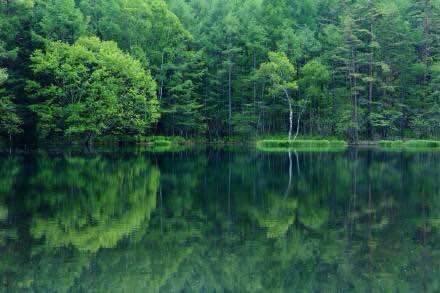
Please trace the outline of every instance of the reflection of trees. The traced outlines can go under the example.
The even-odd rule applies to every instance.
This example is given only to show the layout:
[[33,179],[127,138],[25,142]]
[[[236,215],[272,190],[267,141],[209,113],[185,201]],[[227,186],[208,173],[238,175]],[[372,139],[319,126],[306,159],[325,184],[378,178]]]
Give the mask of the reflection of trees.
[[8,216],[8,208],[5,201],[7,197],[12,196],[14,187],[18,175],[21,169],[21,165],[18,158],[12,157],[0,157],[0,222],[6,220]]
[[6,200],[14,194],[15,185],[22,166],[19,159],[14,157],[0,157],[0,247],[5,244],[8,238],[15,238],[17,232],[15,228],[11,229],[2,229],[4,222],[8,219],[9,211],[8,206]]
[[[257,163],[240,158],[231,164],[235,174],[232,181],[233,191],[232,205],[235,210],[232,225],[223,226],[225,235],[241,235],[241,237],[222,237],[221,248],[217,239],[203,251],[215,259],[210,275],[216,276],[215,288],[227,288],[233,291],[250,291],[280,288],[302,291],[332,291],[336,288],[348,291],[356,289],[367,291],[419,290],[424,286],[433,292],[438,285],[434,281],[440,276],[438,233],[435,220],[439,214],[437,208],[439,201],[439,154],[387,154],[371,152],[346,155],[336,154],[300,154],[301,172],[294,173],[291,193],[285,198],[283,186],[290,175],[286,171],[286,156],[277,155],[263,156]],[[227,211],[231,208],[224,197],[226,177],[208,175],[221,183],[209,182],[220,194],[211,196],[213,206],[206,218],[224,222],[230,221]],[[255,225],[263,229],[264,233],[255,232]],[[191,257],[191,270],[198,263]],[[216,251],[230,252],[217,257]],[[288,214],[290,202],[296,202]],[[223,203],[216,201],[215,197],[222,197]],[[421,275],[418,281],[411,274]],[[276,234],[270,231],[283,231]],[[183,276],[186,270],[180,269]],[[424,284],[419,281],[425,279]]]
[[[104,157],[84,158],[40,158],[25,198],[30,216],[31,235],[41,240],[32,246],[32,255],[25,255],[14,250],[17,243],[10,239],[4,245],[7,257],[0,262],[8,274],[10,288],[27,288],[42,292],[54,287],[60,291],[162,291],[166,292],[197,291],[263,292],[268,291],[374,291],[438,291],[440,275],[440,236],[437,224],[440,200],[438,177],[440,155],[363,152],[298,154],[301,173],[293,168],[290,189],[286,196],[286,184],[289,180],[289,161],[285,154],[251,155],[247,153],[181,154],[162,154],[154,157],[161,169],[161,187],[158,187],[158,170],[141,156],[108,160]],[[117,231],[102,242],[96,235],[106,235],[107,229]],[[86,231],[95,237],[81,238]],[[147,194],[157,194],[157,202]],[[125,238],[133,229],[140,231]],[[124,233],[117,223],[127,228]]]
[[296,198],[284,198],[281,194],[269,193],[266,196],[267,203],[266,204],[266,209],[256,209],[252,207],[248,208],[249,213],[254,217],[260,226],[266,229],[268,238],[276,238],[284,235],[292,224],[294,223],[296,218],[297,200]]
[[196,198],[195,192],[206,163],[203,156],[194,156],[187,153],[169,154],[158,155],[155,159],[159,161],[161,168],[161,187],[157,196],[158,200],[156,211],[151,219],[149,228],[143,227],[145,231],[136,241],[126,240],[113,249],[104,249],[99,251],[93,259],[94,271],[85,270],[74,290],[74,291],[123,292],[156,292],[162,287],[176,274],[184,260],[192,256],[194,248],[193,241],[200,241],[205,219],[193,202]]
[[90,158],[82,158],[74,157],[50,159],[44,157],[37,161],[37,169],[31,183],[32,194],[30,195],[29,206],[34,212],[34,217],[31,230],[32,235],[37,238],[44,238],[48,246],[59,247],[72,245],[82,251],[89,251],[94,252],[101,248],[110,248],[115,246],[119,240],[140,228],[142,224],[148,223],[151,212],[156,208],[156,196],[159,180],[159,171],[148,162],[141,158],[135,159],[123,159],[111,162],[100,157]]
[[176,273],[182,260],[190,255],[192,250],[170,235],[165,235],[154,232],[146,234],[143,240],[128,247],[123,246],[110,250],[103,250],[98,253],[94,259],[94,271],[85,270],[80,278],[81,282],[77,284],[75,291],[122,292],[138,292],[141,290],[147,292],[155,292],[165,284],[172,275]]
[[[22,187],[26,210],[31,216],[30,233],[33,238],[42,239],[38,242],[31,241],[26,233],[19,236],[28,240],[16,239],[24,245],[16,245],[12,239],[8,240],[3,251],[8,255],[0,261],[0,281],[8,288],[65,292],[72,288],[84,270],[90,267],[92,253],[101,248],[112,248],[125,237],[137,230],[146,230],[152,212],[156,206],[156,194],[159,183],[159,172],[157,167],[152,166],[149,160],[140,156],[113,159],[100,156],[88,157],[54,157],[42,156],[37,159],[35,169],[31,172],[29,183]],[[3,165],[2,174],[13,174],[11,166]],[[3,193],[11,199],[15,196],[10,190]],[[2,184],[3,189],[8,186]]]

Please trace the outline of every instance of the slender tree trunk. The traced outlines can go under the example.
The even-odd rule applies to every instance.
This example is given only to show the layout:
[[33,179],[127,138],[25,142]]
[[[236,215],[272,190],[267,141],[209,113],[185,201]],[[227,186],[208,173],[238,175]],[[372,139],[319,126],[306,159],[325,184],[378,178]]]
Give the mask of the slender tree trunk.
[[160,73],[161,77],[160,81],[159,96],[159,101],[161,101],[163,96],[164,77],[163,74],[164,57],[164,54],[162,54],[161,60]]
[[[369,64],[369,81],[368,102],[368,110],[369,114],[368,121],[368,126],[369,138],[372,139],[373,137],[373,128],[371,120],[372,105],[373,95],[373,50],[371,46],[372,45],[370,45]],[[373,31],[372,24],[370,24],[370,32],[371,44],[373,40],[373,35],[372,37]]]
[[[293,128],[293,112],[292,103],[290,97],[287,90],[283,90],[285,91],[286,98],[288,102],[289,108],[289,129],[288,140],[291,141],[292,134]],[[302,108],[298,115],[296,128],[296,132],[294,137],[293,140],[294,141],[296,140],[299,134],[300,126],[300,122],[302,115],[304,111],[304,108]]]
[[352,87],[353,95],[353,121],[355,125],[354,130],[354,140],[355,144],[358,144],[358,110],[357,108],[358,104],[357,87],[356,66],[356,60],[355,62],[356,55],[353,47],[352,45],[351,52],[351,59],[353,76],[352,75],[353,81]]
[[299,134],[300,124],[300,120],[302,115],[304,111],[304,108],[302,108],[298,115],[297,122],[296,132],[294,137],[293,140],[294,141],[296,140]]
[[292,103],[288,92],[286,88],[284,91],[285,91],[286,98],[288,102],[289,108],[289,127],[288,140],[290,141],[292,136],[293,122],[293,114]]
[[355,89],[354,96],[354,111],[355,129],[355,144],[358,144],[358,137],[359,139],[358,130],[358,105],[357,88],[356,90],[357,84],[357,79],[355,76],[354,81],[354,85]]
[[265,111],[264,113],[264,107],[261,107],[261,106],[264,102],[263,103],[264,99],[265,86],[264,82],[261,91],[260,102],[259,106],[258,117],[259,124],[260,126],[260,121],[262,121],[261,124],[261,132],[264,133],[266,132],[266,126],[264,118]]
[[9,152],[11,155],[12,151],[12,135],[13,134],[9,133]]
[[[257,93],[256,82],[254,79],[253,84],[253,107],[256,114],[257,111],[257,106],[256,101]],[[254,52],[253,59],[253,75],[256,71],[256,57]],[[258,134],[258,121],[257,124],[255,126],[255,131],[254,136],[256,137]]]
[[372,78],[373,78],[372,61],[372,57],[370,57],[369,72],[370,77],[369,86],[368,108],[369,116],[368,120],[369,126],[369,134],[371,140],[373,137],[373,128],[371,120],[372,106],[373,87],[373,83]]
[[298,154],[296,150],[294,150],[295,155],[296,159],[296,163],[298,176],[300,175],[300,171],[299,158]]
[[[253,84],[253,96],[254,104],[255,104],[257,92],[256,94],[256,82],[254,79]],[[254,52],[253,59],[253,71],[255,74],[256,70],[256,57]]]

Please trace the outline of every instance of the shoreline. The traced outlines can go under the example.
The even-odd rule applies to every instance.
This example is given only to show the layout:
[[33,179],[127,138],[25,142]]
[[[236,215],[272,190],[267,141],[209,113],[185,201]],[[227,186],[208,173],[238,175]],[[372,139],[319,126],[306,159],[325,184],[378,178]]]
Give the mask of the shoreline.
[[207,147],[254,147],[261,151],[296,149],[345,149],[349,147],[356,148],[376,148],[385,150],[414,149],[440,150],[440,139],[436,140],[422,140],[418,139],[396,140],[363,140],[356,143],[333,139],[324,138],[320,139],[298,139],[289,142],[287,139],[252,139],[248,141],[229,140],[209,140],[201,138],[190,139],[181,137],[154,136],[150,137],[145,137],[137,141],[131,140],[115,141],[107,140],[98,141],[91,145],[77,143],[73,144],[63,143],[44,143],[28,145],[29,144],[14,144],[10,146],[6,143],[0,143],[0,153],[15,151],[27,153],[26,152],[51,149],[55,150],[60,149],[90,149],[88,150],[110,148],[114,149],[123,148],[141,148],[150,149],[153,151],[176,151],[190,148]]

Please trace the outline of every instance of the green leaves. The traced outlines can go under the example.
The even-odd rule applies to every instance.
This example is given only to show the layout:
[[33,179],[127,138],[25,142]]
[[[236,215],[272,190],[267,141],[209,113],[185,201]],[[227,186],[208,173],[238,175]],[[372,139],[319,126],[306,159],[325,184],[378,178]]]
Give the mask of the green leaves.
[[36,31],[38,35],[45,39],[52,40],[57,40],[65,42],[72,43],[86,33],[87,23],[85,18],[81,12],[76,6],[74,0],[69,0],[45,1],[37,0],[35,10],[37,15],[41,18],[36,28]]
[[39,116],[38,124],[42,138],[58,134],[57,124],[61,134],[76,140],[88,140],[95,136],[106,134],[118,135],[123,134],[142,134],[158,119],[159,115],[158,103],[155,94],[155,83],[148,72],[144,70],[139,62],[120,51],[114,42],[102,42],[96,38],[81,38],[73,45],[57,42],[50,42],[45,52],[37,51],[32,57],[32,69],[34,73],[34,83],[29,83],[29,90],[35,100],[35,104],[29,108]]
[[8,75],[5,69],[0,68],[0,134],[3,134],[9,137],[9,140],[11,140],[13,135],[18,134],[22,132],[22,128],[21,127],[23,123],[22,119],[18,115],[17,107],[10,97],[5,95],[4,91],[2,87],[8,78]]
[[22,129],[21,127],[23,123],[22,119],[18,115],[17,106],[13,102],[10,97],[0,97],[0,134],[6,134],[10,139],[12,135],[22,133]]
[[[77,107],[64,111],[65,105],[84,102],[86,96],[101,100],[103,111],[98,117],[113,117],[94,121],[101,126],[90,132],[106,134],[126,133],[130,135],[159,119],[156,130],[158,134],[193,136],[208,135],[210,139],[245,133],[257,135],[285,131],[285,121],[281,114],[287,108],[274,101],[286,92],[295,100],[307,99],[310,106],[303,117],[305,135],[333,135],[347,120],[347,109],[351,108],[353,121],[349,125],[359,125],[347,133],[355,137],[371,139],[400,134],[431,136],[440,136],[439,117],[438,65],[440,56],[440,9],[438,1],[418,0],[367,1],[315,0],[244,0],[239,2],[228,0],[22,0],[0,2],[0,68],[6,68],[10,77],[1,95],[7,96],[23,120],[27,134],[33,137],[35,129],[33,115],[27,111],[28,104],[43,103],[47,106],[59,103],[61,120],[51,123],[63,133],[67,128],[65,121],[73,121],[97,111],[93,106]],[[104,41],[114,41],[120,49],[140,62],[142,70],[119,57],[118,48],[107,46],[101,58],[97,58],[103,51],[100,43],[78,39],[87,36],[95,36]],[[157,101],[147,99],[145,107],[142,96],[155,96],[154,88],[143,89],[141,85],[152,84],[141,77],[147,69],[157,84],[157,92],[163,115],[157,110],[150,113],[143,108],[157,108]],[[387,121],[392,132],[385,131],[371,119],[383,115],[384,111],[403,113],[401,118]],[[31,86],[34,80],[30,68],[38,77],[37,87]],[[79,135],[78,126],[69,132]],[[117,103],[118,107],[108,106]]]
[[5,69],[4,68],[0,68],[0,85],[1,85],[7,80],[8,76],[8,75]]
[[322,86],[326,83],[330,81],[331,75],[329,69],[318,60],[312,60],[303,66],[300,71],[301,77],[299,81],[299,85],[306,91],[310,91],[311,92],[315,91],[319,91]]
[[297,84],[295,80],[296,75],[296,71],[294,66],[289,60],[286,55],[286,54],[278,52],[269,52],[268,57],[270,62],[263,63],[260,67],[256,74],[257,78],[264,80],[269,84],[270,90],[275,96],[281,93],[284,95],[284,91],[289,90],[297,90]]

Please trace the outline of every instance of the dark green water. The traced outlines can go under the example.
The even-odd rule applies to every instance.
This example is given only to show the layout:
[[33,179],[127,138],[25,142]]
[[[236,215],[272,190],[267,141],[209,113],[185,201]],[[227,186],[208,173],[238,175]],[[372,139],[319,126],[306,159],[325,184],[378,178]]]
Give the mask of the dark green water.
[[440,152],[407,153],[351,149],[343,152],[315,153],[280,153],[264,154],[249,150],[226,151],[210,149],[166,154],[154,154],[143,151],[49,152],[19,155],[0,155],[0,291],[66,292],[340,292],[440,292]]

